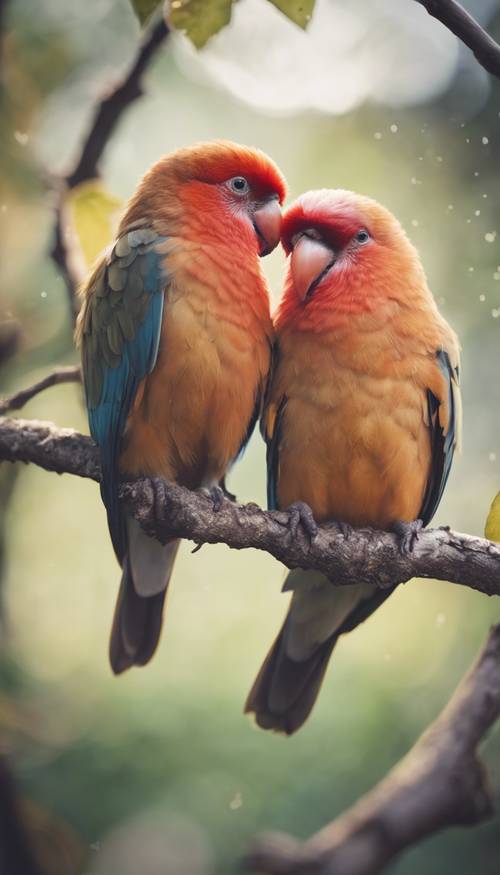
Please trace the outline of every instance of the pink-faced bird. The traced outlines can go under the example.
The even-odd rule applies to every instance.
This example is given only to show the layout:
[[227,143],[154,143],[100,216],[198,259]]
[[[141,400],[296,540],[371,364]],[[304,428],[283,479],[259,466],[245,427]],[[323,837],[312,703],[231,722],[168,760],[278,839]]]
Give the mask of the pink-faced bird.
[[[289,261],[282,301],[275,319],[276,355],[262,423],[267,445],[269,508],[285,509],[293,505],[311,532],[316,522],[338,521],[346,532],[349,525],[398,530],[401,549],[410,549],[420,526],[430,522],[443,494],[460,431],[459,346],[455,334],[438,311],[417,252],[394,216],[373,200],[344,190],[319,190],[302,195],[288,210],[283,219],[282,240]],[[378,607],[392,591],[365,584],[337,588],[321,573],[296,569],[288,574],[284,589],[293,593],[286,620],[256,679],[245,706],[261,727],[291,734],[303,724],[315,703],[330,656],[340,635],[352,630]]]

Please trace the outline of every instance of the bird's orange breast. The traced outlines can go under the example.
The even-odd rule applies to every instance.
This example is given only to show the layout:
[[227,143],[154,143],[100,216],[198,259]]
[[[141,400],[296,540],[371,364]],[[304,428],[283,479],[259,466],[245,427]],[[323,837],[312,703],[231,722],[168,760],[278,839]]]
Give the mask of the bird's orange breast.
[[169,261],[174,278],[166,294],[159,354],[154,371],[141,384],[128,421],[120,464],[123,471],[132,474],[160,475],[192,488],[216,482],[222,477],[241,447],[259,395],[265,385],[270,363],[270,340],[272,329],[267,307],[261,307],[255,312],[241,301],[244,281],[252,285],[252,294],[267,294],[265,287],[255,289],[255,281],[264,282],[259,275],[241,273],[239,277],[240,285],[231,298],[224,284],[231,284],[231,271],[221,283],[218,271],[210,271],[202,253],[178,252]]
[[387,528],[395,519],[412,520],[418,516],[429,476],[431,460],[431,442],[427,424],[427,387],[432,388],[438,398],[444,393],[444,386],[435,361],[435,351],[439,345],[439,325],[418,334],[418,329],[408,337],[382,313],[357,315],[347,326],[318,335],[289,329],[280,336],[280,362],[273,384],[271,404],[285,395],[287,400],[282,422],[277,490],[279,505],[283,508],[300,499],[309,504],[319,522],[335,518],[354,525]]

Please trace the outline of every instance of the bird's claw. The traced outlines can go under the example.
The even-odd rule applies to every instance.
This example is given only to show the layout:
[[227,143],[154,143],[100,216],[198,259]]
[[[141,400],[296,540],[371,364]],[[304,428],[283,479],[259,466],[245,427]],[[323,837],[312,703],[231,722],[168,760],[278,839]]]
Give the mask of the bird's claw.
[[346,541],[352,536],[354,529],[349,523],[342,521],[335,521],[335,524]]
[[201,488],[200,492],[205,495],[211,500],[212,504],[212,508],[214,513],[218,513],[221,509],[223,505],[226,495],[224,490],[220,485],[216,485],[209,488],[205,487]]
[[398,536],[398,544],[401,555],[406,556],[412,553],[420,532],[423,528],[423,522],[420,518],[410,522],[400,521],[395,521],[390,529]]
[[156,537],[161,540],[159,533],[164,529],[166,520],[167,488],[165,481],[160,477],[148,477],[144,479],[151,490],[152,496],[152,511],[156,529]]
[[312,543],[318,532],[318,528],[311,509],[305,502],[297,501],[288,507],[287,510],[289,516],[288,523],[288,528],[293,539],[296,538],[299,525],[300,523]]

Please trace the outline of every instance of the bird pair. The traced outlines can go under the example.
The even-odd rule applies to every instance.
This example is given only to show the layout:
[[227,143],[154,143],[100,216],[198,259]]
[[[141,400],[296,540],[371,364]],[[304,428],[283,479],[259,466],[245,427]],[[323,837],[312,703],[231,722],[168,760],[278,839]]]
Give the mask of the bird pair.
[[[437,310],[416,251],[395,218],[375,201],[346,191],[325,189],[302,195],[281,218],[286,183],[276,166],[263,152],[227,142],[214,142],[183,149],[161,159],[143,178],[121,221],[116,242],[102,257],[85,286],[77,333],[81,350],[90,428],[101,452],[102,492],[115,551],[123,572],[111,635],[110,660],[115,673],[151,660],[161,632],[164,601],[179,543],[176,539],[163,545],[147,536],[117,499],[120,477],[160,476],[193,489],[216,487],[243,450],[259,417],[267,446],[268,507],[295,510],[306,523],[331,521],[387,529],[397,523],[407,523],[406,536],[433,517],[445,486],[459,432],[458,339]],[[246,706],[261,727],[291,734],[303,724],[313,705],[338,636],[353,629],[385,600],[392,590],[364,586],[336,587],[321,573],[296,569],[289,573],[284,587],[293,593],[287,618],[250,692]],[[260,259],[281,240],[289,260],[283,295],[273,325]]]

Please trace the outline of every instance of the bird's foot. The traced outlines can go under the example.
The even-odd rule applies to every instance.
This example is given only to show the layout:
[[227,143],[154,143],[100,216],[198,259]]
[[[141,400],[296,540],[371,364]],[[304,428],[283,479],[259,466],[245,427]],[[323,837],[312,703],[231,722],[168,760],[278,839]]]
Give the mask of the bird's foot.
[[333,524],[338,528],[340,532],[343,536],[346,541],[353,535],[354,529],[349,523],[342,521],[335,520]]
[[[208,497],[212,503],[212,508],[214,513],[218,513],[221,509],[226,498],[230,497],[230,493],[228,493],[222,485],[216,485],[209,488],[207,487],[202,487],[197,491]],[[195,542],[195,546],[191,552],[196,553],[204,546],[204,542]],[[220,482],[223,484],[224,480]]]
[[412,553],[416,542],[419,538],[419,534],[424,526],[422,519],[417,519],[410,522],[399,521],[394,522],[391,529],[397,536],[399,549],[402,555],[408,555]]
[[167,493],[167,485],[161,477],[146,477],[145,480],[152,494],[152,513],[156,529],[156,535],[160,541],[159,534],[165,529],[166,517],[166,506],[168,502]]
[[219,488],[223,491],[224,497],[233,502],[237,502],[237,496],[233,493],[228,490],[226,486],[225,477],[223,477],[219,482]]
[[203,486],[199,491],[210,499],[212,503],[212,508],[214,513],[218,513],[222,508],[226,495],[224,489],[219,485],[215,485],[209,488]]
[[318,527],[313,515],[311,508],[305,502],[297,501],[288,507],[287,510],[289,516],[288,523],[288,528],[293,539],[297,536],[299,524],[301,524],[311,543],[318,534]]

